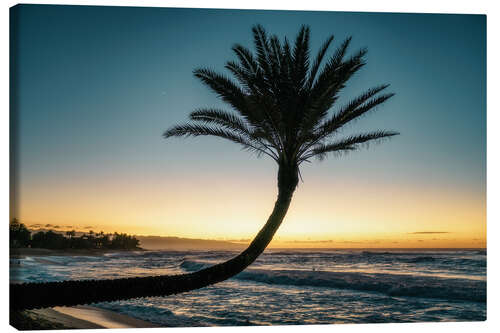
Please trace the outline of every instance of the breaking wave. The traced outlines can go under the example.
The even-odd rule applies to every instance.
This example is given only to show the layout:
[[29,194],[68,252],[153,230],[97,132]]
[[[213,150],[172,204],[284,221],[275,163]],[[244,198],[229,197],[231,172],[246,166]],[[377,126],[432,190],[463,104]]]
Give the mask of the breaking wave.
[[[375,292],[386,294],[392,296],[405,296],[479,302],[486,302],[486,281],[456,278],[447,278],[432,276],[426,276],[399,274],[351,272],[339,272],[292,270],[247,269],[234,277],[235,279],[251,281],[275,285],[286,285],[320,287]],[[211,265],[211,263],[196,261],[186,260],[181,263],[180,267],[189,272],[197,271]]]

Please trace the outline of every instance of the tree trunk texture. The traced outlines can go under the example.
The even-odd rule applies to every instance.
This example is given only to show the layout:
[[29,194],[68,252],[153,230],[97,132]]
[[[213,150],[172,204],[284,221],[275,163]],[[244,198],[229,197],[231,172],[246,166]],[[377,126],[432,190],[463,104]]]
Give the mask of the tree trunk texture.
[[246,249],[235,257],[225,262],[188,274],[97,280],[81,280],[39,283],[10,284],[10,300],[11,310],[23,310],[59,306],[70,306],[130,299],[134,298],[164,296],[185,292],[205,287],[226,280],[241,272],[256,260],[269,244],[284,218],[289,207],[293,194],[298,182],[298,167],[289,167],[281,164],[278,173],[278,196],[273,210],[266,223]]

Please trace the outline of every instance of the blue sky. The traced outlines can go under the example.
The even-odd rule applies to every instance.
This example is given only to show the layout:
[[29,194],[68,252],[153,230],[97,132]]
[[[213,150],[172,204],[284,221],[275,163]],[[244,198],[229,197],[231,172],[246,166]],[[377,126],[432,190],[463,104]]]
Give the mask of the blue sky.
[[[224,62],[235,59],[230,48],[235,42],[252,47],[251,27],[259,22],[270,33],[293,40],[301,25],[306,23],[311,29],[311,49],[313,54],[330,34],[335,36],[334,47],[349,35],[353,37],[351,52],[361,47],[368,47],[367,65],[350,81],[341,98],[339,105],[374,85],[388,82],[396,96],[376,111],[350,126],[345,133],[376,129],[397,130],[402,134],[388,142],[348,155],[341,159],[334,158],[303,167],[304,187],[310,181],[318,186],[326,179],[350,179],[361,187],[364,182],[411,188],[437,188],[473,194],[485,200],[486,178],[486,17],[479,15],[452,15],[277,11],[210,10],[155,8],[60,6],[18,6],[19,126],[20,191],[44,196],[46,190],[65,196],[64,188],[95,185],[96,192],[107,191],[109,179],[115,179],[114,183],[141,182],[154,187],[155,179],[201,179],[237,179],[244,177],[257,179],[273,190],[276,168],[270,160],[250,156],[232,144],[215,138],[177,139],[166,140],[161,137],[163,131],[174,124],[185,122],[189,113],[199,107],[219,106],[228,109],[191,74],[194,68],[207,67],[224,72]],[[26,218],[33,222],[43,222],[31,213]],[[26,206],[37,200],[30,197]]]

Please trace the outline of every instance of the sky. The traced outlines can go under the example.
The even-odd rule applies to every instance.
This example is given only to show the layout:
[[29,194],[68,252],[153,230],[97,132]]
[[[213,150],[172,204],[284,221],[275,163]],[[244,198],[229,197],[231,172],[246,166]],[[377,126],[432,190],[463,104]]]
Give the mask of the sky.
[[348,83],[336,107],[376,84],[388,83],[395,97],[346,129],[345,134],[381,129],[398,131],[402,134],[390,140],[344,156],[304,165],[300,182],[287,215],[271,246],[283,247],[486,247],[486,17],[481,15],[453,15],[239,10],[23,5],[13,9],[13,46],[15,57],[12,107],[17,174],[11,214],[30,227],[47,226],[60,230],[120,231],[135,234],[247,241],[264,225],[276,197],[276,163],[269,158],[258,158],[223,140],[209,137],[164,139],[161,134],[172,125],[186,122],[191,111],[201,107],[218,107],[231,110],[191,74],[195,68],[206,67],[225,73],[224,62],[236,59],[230,48],[236,43],[252,48],[251,26],[259,23],[270,33],[293,40],[302,24],[310,25],[312,55],[332,33],[335,47],[348,36],[353,36],[351,51],[367,47],[367,65]]

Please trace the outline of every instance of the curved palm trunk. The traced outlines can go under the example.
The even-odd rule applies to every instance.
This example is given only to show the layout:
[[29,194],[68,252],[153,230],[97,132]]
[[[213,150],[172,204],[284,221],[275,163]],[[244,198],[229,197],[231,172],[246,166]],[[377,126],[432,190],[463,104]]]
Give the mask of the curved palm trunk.
[[143,297],[164,296],[190,291],[223,281],[241,272],[257,259],[269,244],[284,218],[289,207],[298,179],[296,167],[285,167],[281,165],[278,172],[278,197],[273,210],[265,225],[259,232],[247,249],[235,257],[227,261],[193,273],[179,275],[126,278],[103,280],[86,280],[38,283],[10,284],[10,296],[11,310],[20,310],[58,306],[70,306],[107,301],[112,301]]

